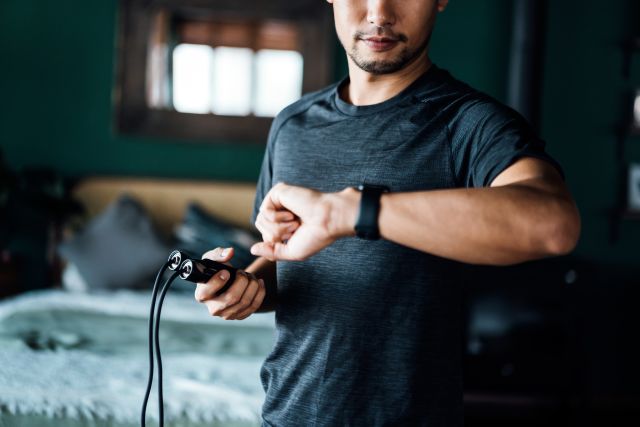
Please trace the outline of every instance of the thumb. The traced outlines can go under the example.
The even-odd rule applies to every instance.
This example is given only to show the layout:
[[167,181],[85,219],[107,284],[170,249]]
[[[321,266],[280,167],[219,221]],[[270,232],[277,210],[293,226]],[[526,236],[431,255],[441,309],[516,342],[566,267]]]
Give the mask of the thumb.
[[233,247],[224,248],[219,247],[215,249],[210,251],[209,251],[202,255],[202,258],[224,263],[229,261],[233,257],[234,253]]

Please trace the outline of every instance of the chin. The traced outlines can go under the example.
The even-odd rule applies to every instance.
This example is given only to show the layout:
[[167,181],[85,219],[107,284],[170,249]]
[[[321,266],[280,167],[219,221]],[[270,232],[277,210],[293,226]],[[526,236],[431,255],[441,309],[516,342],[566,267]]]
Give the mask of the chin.
[[375,53],[370,53],[366,55],[362,55],[362,52],[357,50],[352,51],[349,55],[354,63],[361,69],[375,75],[380,75],[393,73],[398,71],[405,67],[409,61],[410,57],[405,48],[400,52],[391,52],[391,51]]
[[362,62],[357,64],[359,68],[371,74],[377,75],[381,75],[390,74],[398,71],[404,68],[404,64],[392,61],[371,61],[367,62]]

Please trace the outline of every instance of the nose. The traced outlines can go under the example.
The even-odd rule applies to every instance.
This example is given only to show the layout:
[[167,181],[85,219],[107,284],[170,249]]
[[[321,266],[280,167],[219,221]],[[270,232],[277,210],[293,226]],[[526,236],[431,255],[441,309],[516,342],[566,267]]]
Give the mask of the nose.
[[395,17],[391,3],[391,0],[367,0],[367,20],[369,23],[378,27],[385,27],[394,25],[395,21]]

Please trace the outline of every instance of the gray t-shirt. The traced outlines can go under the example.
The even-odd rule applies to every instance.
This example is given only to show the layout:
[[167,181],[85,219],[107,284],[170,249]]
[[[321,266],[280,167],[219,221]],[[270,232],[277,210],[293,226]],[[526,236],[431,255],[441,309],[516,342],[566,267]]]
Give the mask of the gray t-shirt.
[[[262,366],[261,378],[266,394],[262,415],[265,426],[410,426],[449,427],[462,426],[462,323],[461,290],[466,265],[383,240],[373,241],[343,238],[303,262],[277,262],[276,345]],[[266,193],[278,181],[331,193],[362,183],[384,185],[393,192],[488,186],[499,173],[520,157],[533,156],[556,164],[544,151],[544,145],[518,113],[452,77],[448,72],[432,64],[428,71],[398,95],[380,104],[358,107],[342,101],[337,93],[341,83],[308,95],[281,112],[273,122],[258,184],[253,220]]]

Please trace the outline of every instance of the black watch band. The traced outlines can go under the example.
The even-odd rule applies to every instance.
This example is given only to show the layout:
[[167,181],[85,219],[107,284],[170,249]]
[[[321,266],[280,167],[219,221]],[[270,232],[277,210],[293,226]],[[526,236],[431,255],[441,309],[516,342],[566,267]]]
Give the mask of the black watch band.
[[360,238],[370,240],[376,240],[380,238],[378,223],[379,212],[380,208],[380,198],[383,193],[388,191],[388,187],[367,184],[363,184],[356,187],[362,193],[361,197],[360,206],[358,217],[355,227],[356,235]]

